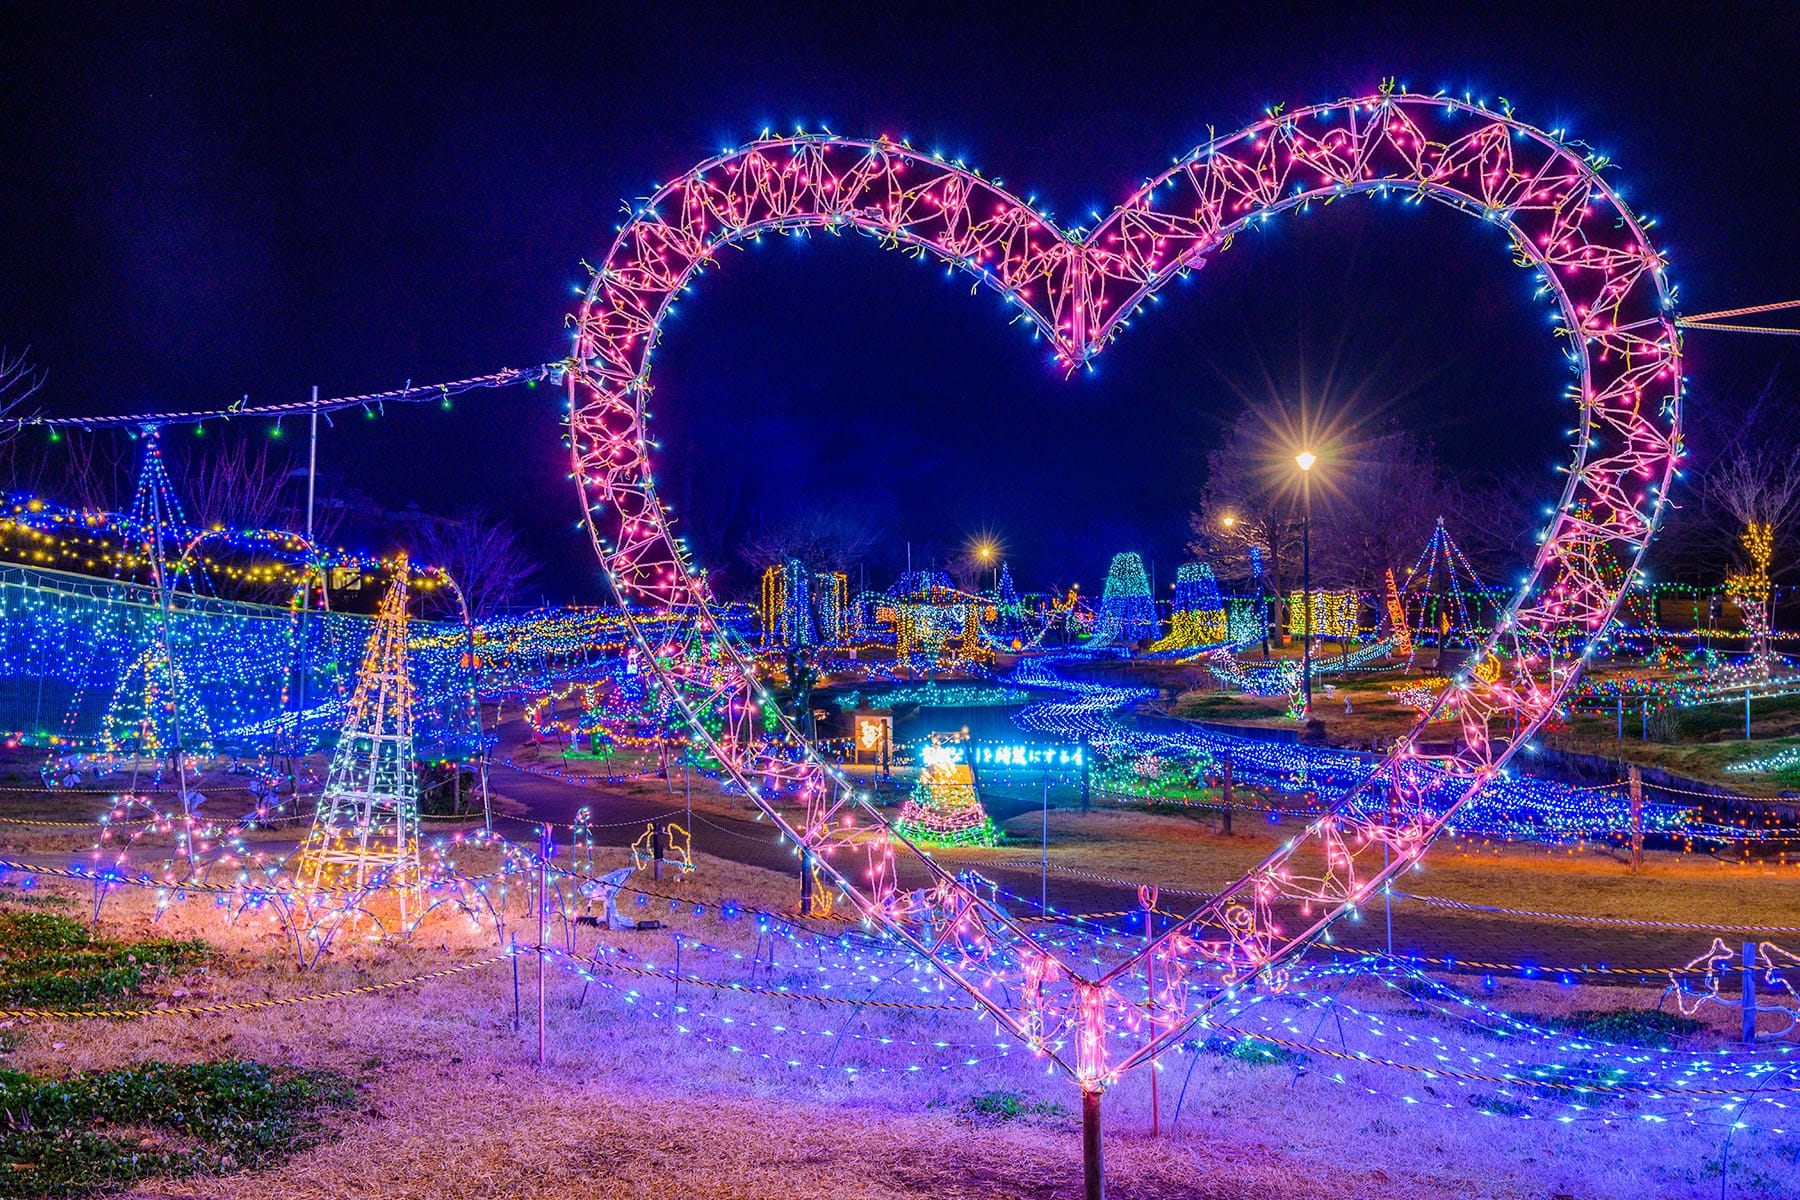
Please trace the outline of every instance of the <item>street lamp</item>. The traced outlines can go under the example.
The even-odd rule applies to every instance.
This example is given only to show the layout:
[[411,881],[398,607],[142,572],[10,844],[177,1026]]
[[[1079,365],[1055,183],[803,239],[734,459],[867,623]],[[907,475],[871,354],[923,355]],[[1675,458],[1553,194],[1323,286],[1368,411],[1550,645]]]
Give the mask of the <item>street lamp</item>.
[[1310,589],[1310,472],[1318,457],[1310,451],[1303,451],[1294,457],[1302,473],[1303,509],[1303,615],[1305,622],[1303,637],[1303,686],[1306,711],[1310,713],[1312,702],[1312,681],[1311,674],[1313,623]]
[[991,566],[995,569],[994,584],[997,597],[998,589],[998,568],[995,562],[997,551],[995,544],[991,541],[983,541],[975,547],[977,556],[985,567]]

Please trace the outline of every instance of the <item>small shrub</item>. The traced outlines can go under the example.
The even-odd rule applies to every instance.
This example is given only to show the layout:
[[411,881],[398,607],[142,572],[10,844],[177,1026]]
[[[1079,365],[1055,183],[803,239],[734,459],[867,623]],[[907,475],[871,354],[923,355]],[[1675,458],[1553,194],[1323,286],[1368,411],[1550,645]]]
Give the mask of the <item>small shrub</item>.
[[1690,1037],[1706,1028],[1703,1022],[1674,1013],[1650,1009],[1627,1008],[1614,1010],[1579,1010],[1553,1022],[1559,1028],[1571,1033],[1600,1040],[1649,1047],[1667,1047],[1680,1038]]
[[60,949],[79,949],[91,944],[92,936],[88,927],[73,919],[55,914],[39,912],[0,912],[0,951],[10,956],[16,951],[21,950],[40,953]]
[[1309,1060],[1305,1054],[1274,1044],[1250,1038],[1230,1039],[1214,1037],[1201,1044],[1203,1050],[1240,1062],[1255,1066],[1277,1065],[1290,1066],[1304,1066]]
[[1663,707],[1652,711],[1648,716],[1646,730],[1649,740],[1661,743],[1674,743],[1679,741],[1683,733],[1684,725],[1680,710],[1673,707]]
[[350,1083],[331,1072],[279,1070],[256,1062],[229,1061],[178,1065],[155,1062],[52,1081],[13,1071],[0,1071],[0,1197],[78,1196],[115,1190],[148,1176],[222,1172],[269,1165],[323,1139],[320,1109],[348,1104],[354,1097]]
[[1521,1116],[1527,1114],[1529,1110],[1525,1104],[1519,1101],[1502,1097],[1485,1095],[1475,1095],[1468,1098],[1470,1105],[1485,1114],[1508,1117]]
[[976,1115],[1002,1121],[1012,1120],[1022,1116],[1057,1117],[1069,1115],[1069,1110],[1059,1103],[1051,1102],[1030,1102],[1021,1093],[995,1090],[979,1094],[971,1098],[967,1106],[968,1110]]
[[199,964],[209,958],[212,952],[204,941],[151,940],[133,943],[113,942],[97,937],[86,925],[62,915],[34,911],[0,911],[0,1004],[55,1005],[89,1004],[123,999],[160,974]]

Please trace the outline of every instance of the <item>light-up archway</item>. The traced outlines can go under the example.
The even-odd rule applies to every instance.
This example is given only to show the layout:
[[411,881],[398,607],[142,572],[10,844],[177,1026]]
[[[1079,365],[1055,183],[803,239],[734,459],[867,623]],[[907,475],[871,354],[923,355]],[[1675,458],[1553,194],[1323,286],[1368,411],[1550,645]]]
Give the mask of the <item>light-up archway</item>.
[[[1558,643],[1580,644],[1608,622],[1655,529],[1679,452],[1680,345],[1663,260],[1600,172],[1605,161],[1550,134],[1461,99],[1389,92],[1281,113],[1190,152],[1088,232],[1065,231],[1020,199],[969,170],[892,142],[809,135],[763,141],[706,161],[656,193],[622,229],[579,310],[570,387],[572,456],[591,530],[611,583],[625,603],[688,606],[694,615],[689,639],[652,646],[658,675],[695,729],[780,828],[816,853],[861,910],[911,942],[1011,1028],[1095,1089],[1177,1037],[1224,990],[1276,964],[1419,857],[1457,807],[1481,789],[1553,710],[1581,664]],[[1572,368],[1579,434],[1566,488],[1526,581],[1468,671],[1454,681],[1462,747],[1447,770],[1418,760],[1411,737],[1356,793],[1144,951],[1085,976],[927,858],[917,859],[931,886],[901,891],[894,856],[916,854],[783,719],[769,735],[762,690],[712,616],[703,576],[687,558],[656,495],[646,426],[653,354],[668,307],[729,246],[774,230],[817,229],[865,233],[892,247],[945,260],[998,291],[1072,369],[1096,356],[1158,287],[1227,248],[1236,232],[1290,208],[1367,192],[1448,204],[1501,227],[1559,315],[1558,337]],[[1156,964],[1151,1004],[1126,996],[1125,980],[1141,994],[1146,957]],[[803,819],[776,804],[781,789],[805,803]]]

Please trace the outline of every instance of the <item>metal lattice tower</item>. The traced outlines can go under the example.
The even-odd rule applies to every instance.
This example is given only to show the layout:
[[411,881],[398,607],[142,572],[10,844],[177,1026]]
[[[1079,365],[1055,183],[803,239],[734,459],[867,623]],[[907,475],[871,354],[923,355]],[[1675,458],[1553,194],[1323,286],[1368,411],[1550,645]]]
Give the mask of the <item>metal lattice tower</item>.
[[408,671],[407,588],[408,564],[402,556],[393,582],[382,603],[362,661],[347,716],[311,830],[303,847],[298,875],[303,886],[321,891],[356,893],[373,883],[398,894],[403,927],[418,910],[421,882],[418,793],[413,738],[413,684]]

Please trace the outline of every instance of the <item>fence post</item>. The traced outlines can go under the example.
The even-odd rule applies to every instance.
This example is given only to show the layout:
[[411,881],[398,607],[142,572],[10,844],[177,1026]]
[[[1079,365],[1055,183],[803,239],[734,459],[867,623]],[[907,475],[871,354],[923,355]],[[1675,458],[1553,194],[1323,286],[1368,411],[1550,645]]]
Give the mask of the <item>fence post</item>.
[[813,873],[811,867],[811,851],[803,847],[800,856],[801,884],[800,913],[803,917],[812,915],[814,895]]
[[663,866],[665,859],[665,827],[661,821],[652,822],[653,878],[658,881],[662,880]]
[[1640,868],[1641,864],[1643,844],[1643,792],[1640,766],[1634,764],[1628,767],[1628,776],[1631,820],[1630,869],[1634,872]]
[[1081,751],[1081,809],[1084,813],[1090,809],[1090,751],[1087,738],[1083,736],[1079,743]]
[[1101,1134],[1101,1101],[1103,1092],[1084,1088],[1082,1092],[1082,1136],[1084,1179],[1084,1200],[1104,1200],[1102,1139]]
[[1221,783],[1221,834],[1228,836],[1232,833],[1232,807],[1234,803],[1234,789],[1233,762],[1231,753],[1228,749],[1222,755],[1223,773]]
[[1756,942],[1745,942],[1742,946],[1742,1042],[1747,1045],[1753,1045],[1756,1041],[1756,1018],[1757,1012],[1755,982]]
[[517,934],[515,929],[511,934],[511,949],[514,1001],[514,1012],[512,1022],[512,1028],[516,1033],[521,1027],[520,1004],[520,984],[518,966],[517,943]]

